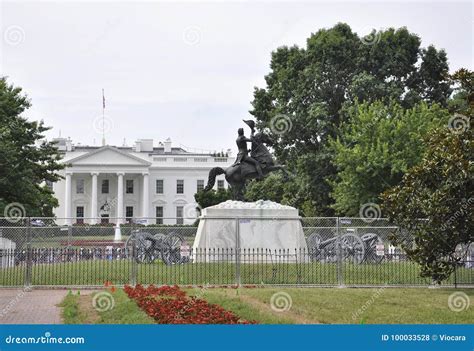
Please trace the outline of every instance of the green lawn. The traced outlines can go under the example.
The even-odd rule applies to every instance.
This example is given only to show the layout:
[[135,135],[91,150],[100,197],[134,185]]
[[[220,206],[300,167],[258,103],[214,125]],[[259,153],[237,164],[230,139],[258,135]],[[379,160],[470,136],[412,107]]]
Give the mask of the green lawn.
[[118,289],[113,292],[106,290],[112,297],[114,301],[113,308],[103,311],[97,311],[93,306],[93,300],[94,294],[84,295],[80,295],[76,293],[69,293],[59,306],[62,307],[62,316],[64,324],[150,324],[154,323],[153,319],[147,315],[144,311],[139,308],[134,301],[129,299],[122,289]]
[[[228,285],[235,284],[236,266],[232,263],[193,263],[167,266],[160,262],[149,264],[135,264],[128,260],[90,260],[78,262],[45,264],[40,264],[32,266],[32,285],[102,285],[106,280],[118,285],[129,284],[133,266],[137,268],[137,282],[145,284],[165,284],[194,285],[215,284]],[[321,263],[316,262],[302,264],[266,263],[242,264],[240,270],[241,284],[294,284],[337,285],[337,265],[330,263]],[[419,266],[409,262],[390,262],[378,264],[356,264],[344,263],[342,268],[345,285],[395,285],[399,284],[426,285],[430,283],[428,279],[419,277]],[[0,269],[0,285],[7,286],[23,285],[26,270],[24,265],[15,267]],[[457,272],[458,281],[472,284],[474,276],[474,270],[461,268]],[[454,275],[444,283],[453,285]]]
[[[472,306],[461,312],[454,312],[449,309],[448,298],[452,293],[462,291],[468,295],[471,301],[474,301],[474,289],[438,289],[416,288],[409,289],[397,288],[348,289],[328,288],[296,288],[292,289],[241,289],[240,295],[249,299],[258,301],[270,307],[270,300],[273,294],[283,291],[289,294],[292,302],[290,310],[286,312],[280,312],[282,317],[295,315],[303,317],[314,322],[336,324],[375,324],[379,323],[424,324],[442,323],[451,324],[471,324],[474,319],[474,310]],[[225,294],[232,295],[233,292],[219,290],[213,291],[209,290],[209,294]]]
[[[197,296],[234,312],[243,319],[254,320],[262,324],[396,324],[470,324],[474,319],[474,310],[472,306],[460,313],[449,310],[448,299],[451,294],[464,292],[472,302],[474,298],[474,289],[438,289],[416,288],[409,289],[397,288],[364,288],[350,289],[328,288],[293,288],[289,289],[257,288],[224,289],[220,288],[204,288],[202,289],[186,289],[188,294]],[[114,299],[114,307],[108,311],[98,312],[92,306],[93,294],[86,295],[68,294],[63,302],[63,319],[66,324],[84,323],[97,324],[148,324],[154,321],[119,289],[114,292],[108,291]],[[271,308],[272,295],[286,293],[286,302],[291,301],[289,309],[281,312],[276,311]]]

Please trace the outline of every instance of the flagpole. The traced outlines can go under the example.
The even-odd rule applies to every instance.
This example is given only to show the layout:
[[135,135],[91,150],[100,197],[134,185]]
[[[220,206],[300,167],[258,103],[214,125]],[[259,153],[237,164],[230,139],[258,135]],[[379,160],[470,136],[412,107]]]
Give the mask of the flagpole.
[[102,146],[105,146],[105,98],[104,89],[102,89],[103,101],[102,125]]

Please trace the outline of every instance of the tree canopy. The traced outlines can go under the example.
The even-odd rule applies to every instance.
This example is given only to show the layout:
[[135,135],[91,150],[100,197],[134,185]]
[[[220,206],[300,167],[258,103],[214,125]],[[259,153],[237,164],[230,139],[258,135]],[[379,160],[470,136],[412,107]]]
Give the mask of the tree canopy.
[[22,115],[31,105],[27,97],[22,94],[22,89],[9,84],[5,78],[0,78],[0,210],[0,216],[10,217],[15,216],[52,216],[52,209],[58,205],[57,201],[54,197],[52,191],[45,185],[45,181],[54,182],[60,179],[58,171],[64,167],[59,161],[61,157],[55,144],[46,140],[43,133],[50,128],[44,126],[42,121],[30,121]]
[[337,169],[333,163],[335,157],[329,141],[340,136],[341,128],[349,118],[349,111],[353,103],[380,101],[387,103],[394,101],[404,108],[411,108],[421,101],[446,106],[451,92],[446,53],[431,46],[424,48],[420,47],[420,38],[405,28],[374,31],[367,37],[360,37],[346,24],[340,23],[331,28],[319,30],[307,39],[306,48],[282,46],[272,53],[269,73],[265,76],[266,88],[255,88],[251,114],[256,117],[258,127],[269,132],[276,141],[274,151],[279,160],[288,165],[291,171],[297,175],[303,189],[298,192],[305,197],[298,201],[310,204],[308,211],[313,215],[330,215],[334,214],[331,183],[335,178]]
[[385,190],[398,184],[407,170],[421,161],[425,147],[423,140],[430,130],[447,124],[450,116],[448,111],[435,104],[430,106],[424,102],[416,104],[413,108],[404,109],[396,100],[384,105],[380,100],[371,104],[367,103],[355,103],[349,112],[349,116],[346,124],[342,126],[340,136],[330,143],[334,153],[334,162],[338,171],[337,176],[332,183],[333,188],[332,197],[336,200],[333,206],[338,214],[357,216],[361,205],[367,203],[379,203],[379,195]]
[[[429,134],[427,151],[421,163],[410,169],[403,178],[401,184],[387,191],[383,195],[384,203],[383,210],[390,220],[400,226],[402,230],[395,233],[392,237],[393,242],[400,245],[404,248],[411,259],[420,264],[422,276],[429,276],[439,282],[447,278],[453,271],[457,262],[464,258],[468,247],[474,240],[474,227],[473,223],[474,201],[472,194],[474,187],[473,176],[474,169],[473,130],[466,125],[462,128],[444,128],[435,130]],[[405,241],[404,230],[414,235],[414,243]]]

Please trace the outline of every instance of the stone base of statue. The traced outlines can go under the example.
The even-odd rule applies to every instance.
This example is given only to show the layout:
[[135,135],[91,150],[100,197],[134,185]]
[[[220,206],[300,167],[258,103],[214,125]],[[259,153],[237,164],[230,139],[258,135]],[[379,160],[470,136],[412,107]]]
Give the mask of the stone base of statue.
[[193,246],[192,262],[240,261],[240,263],[261,263],[296,262],[307,261],[307,247],[298,210],[292,207],[269,201],[245,202],[229,200],[220,204],[203,209],[201,215],[196,237]]

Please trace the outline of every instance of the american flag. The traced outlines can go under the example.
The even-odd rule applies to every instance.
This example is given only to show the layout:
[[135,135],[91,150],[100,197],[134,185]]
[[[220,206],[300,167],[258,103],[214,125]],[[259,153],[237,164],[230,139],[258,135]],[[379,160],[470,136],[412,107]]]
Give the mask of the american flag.
[[105,98],[104,89],[102,89],[103,97],[103,109],[105,109]]

